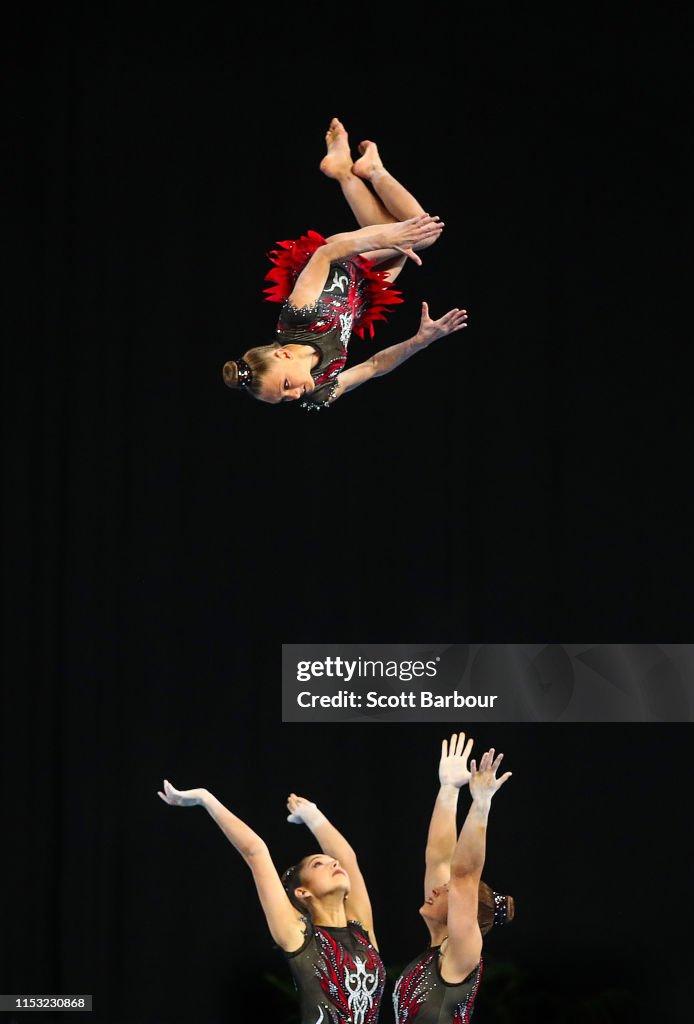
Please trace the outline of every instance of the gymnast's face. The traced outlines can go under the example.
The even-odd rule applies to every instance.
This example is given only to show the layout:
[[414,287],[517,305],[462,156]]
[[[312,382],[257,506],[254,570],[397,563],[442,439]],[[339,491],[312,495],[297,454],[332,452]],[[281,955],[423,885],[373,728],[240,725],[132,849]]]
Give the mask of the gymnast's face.
[[439,922],[446,922],[448,914],[448,899],[449,883],[444,884],[444,885],[433,887],[431,891],[420,908],[419,912],[422,917],[428,920]]
[[306,346],[297,346],[301,351],[297,352],[294,345],[277,348],[272,354],[268,366],[262,374],[259,398],[263,401],[273,404],[277,404],[284,401],[294,401],[299,399],[306,393],[313,390],[315,386],[310,370],[313,362],[317,362],[318,358],[314,351]]
[[317,854],[306,859],[301,871],[301,885],[295,891],[299,898],[305,899],[307,892],[315,898],[319,899],[337,891],[347,895],[350,887],[349,875],[336,859],[323,854]]

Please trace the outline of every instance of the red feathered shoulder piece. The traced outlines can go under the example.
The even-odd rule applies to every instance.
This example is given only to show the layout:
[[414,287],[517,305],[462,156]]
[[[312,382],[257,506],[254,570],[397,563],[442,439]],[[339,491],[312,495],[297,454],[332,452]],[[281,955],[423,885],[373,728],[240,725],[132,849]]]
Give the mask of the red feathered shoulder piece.
[[[373,262],[357,255],[350,260],[355,266],[355,285],[356,293],[353,298],[355,315],[353,327],[354,332],[363,338],[367,335],[373,339],[375,321],[385,320],[392,307],[403,302],[400,292],[393,288],[387,280],[386,272],[376,270]],[[272,283],[264,290],[266,301],[282,303],[291,293],[297,278],[314,252],[327,241],[317,232],[309,230],[306,235],[294,240],[279,241],[276,248],[267,254],[274,267],[265,275],[265,280]]]

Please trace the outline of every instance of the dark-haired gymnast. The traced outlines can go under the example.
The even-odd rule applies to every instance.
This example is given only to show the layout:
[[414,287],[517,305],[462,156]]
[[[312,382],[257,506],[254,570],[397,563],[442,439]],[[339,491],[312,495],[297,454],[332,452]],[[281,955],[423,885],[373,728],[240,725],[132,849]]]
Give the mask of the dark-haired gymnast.
[[[465,741],[465,733],[451,736],[450,747],[443,740],[439,771],[440,788],[430,822],[425,861],[424,902],[419,911],[430,933],[430,945],[406,967],[396,983],[393,996],[396,1024],[465,1024],[470,1020],[482,973],[483,936],[495,925],[503,924],[514,917],[514,898],[493,892],[481,879],[485,856],[487,823],[492,797],[512,772],[495,777],[504,754],[496,756],[493,748],[483,754],[478,768],[474,759],[467,765],[473,740]],[[457,840],[456,816],[459,790],[468,782],[472,802]]]
[[339,848],[340,857],[317,853],[305,857],[280,877],[274,865],[266,843],[248,826],[205,789],[177,790],[165,779],[160,798],[171,806],[204,807],[250,868],[272,938],[285,953],[299,995],[301,1024],[376,1024],[385,982],[385,974],[374,936],[371,906],[366,886],[353,850],[322,814],[314,820],[314,832],[326,846]]
[[270,256],[274,266],[265,278],[273,283],[266,289],[268,301],[283,302],[274,342],[250,348],[239,358],[224,363],[223,378],[228,387],[243,390],[266,403],[300,400],[303,408],[318,410],[372,378],[386,374],[437,339],[466,327],[467,311],[455,308],[436,321],[430,317],[427,302],[423,302],[419,329],[412,338],[377,352],[364,362],[345,369],[350,334],[373,336],[374,321],[383,320],[392,305],[402,302],[400,294],[391,287],[408,257],[418,264],[422,263],[415,251],[428,247],[439,237],[444,226],[438,217],[429,216],[414,197],[384,168],[376,144],[368,139],[359,145],[361,156],[353,163],[346,129],[338,119],[334,117],[326,135],[327,153],[320,165],[322,172],[337,181],[361,229],[324,238],[312,230],[297,240],[280,242]]

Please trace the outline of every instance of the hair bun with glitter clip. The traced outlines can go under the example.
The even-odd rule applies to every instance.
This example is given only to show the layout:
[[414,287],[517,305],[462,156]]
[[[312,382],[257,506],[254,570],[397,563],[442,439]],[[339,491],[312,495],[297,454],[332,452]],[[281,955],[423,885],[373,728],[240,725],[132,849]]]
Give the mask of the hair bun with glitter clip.
[[234,389],[249,389],[254,382],[254,376],[252,368],[244,358],[231,359],[224,363],[222,372],[224,381],[227,387]]
[[238,387],[247,387],[251,382],[253,377],[253,373],[249,364],[242,358],[234,360],[237,368],[237,379],[236,383]]
[[506,895],[493,892],[494,908],[494,915],[493,926],[499,926],[507,923],[513,920],[515,913],[515,905],[513,897]]
[[480,881],[478,892],[478,922],[483,936],[494,927],[500,926],[511,922],[515,915],[515,902],[512,896],[495,892],[484,881]]

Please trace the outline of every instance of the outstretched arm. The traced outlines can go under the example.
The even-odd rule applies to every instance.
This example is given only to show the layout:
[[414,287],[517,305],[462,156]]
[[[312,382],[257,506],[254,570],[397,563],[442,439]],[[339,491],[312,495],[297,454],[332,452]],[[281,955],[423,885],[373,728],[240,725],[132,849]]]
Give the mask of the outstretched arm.
[[288,821],[295,824],[304,823],[313,834],[320,846],[323,853],[338,860],[350,877],[350,890],[345,906],[348,919],[357,919],[369,931],[373,944],[377,945],[373,933],[373,915],[366,884],[360,869],[355,851],[347,840],[319,809],[316,804],[293,793],[288,798],[287,807],[290,812]]
[[471,760],[470,793],[472,802],[458,839],[451,864],[451,878],[448,897],[448,942],[445,981],[463,980],[479,961],[482,947],[482,938],[478,922],[478,889],[485,858],[487,822],[493,796],[513,773],[507,772],[497,780],[496,774],[504,755],[496,756],[493,748],[483,754],[478,770],[475,760]]
[[163,801],[171,806],[187,807],[200,806],[204,807],[234,847],[240,854],[251,870],[272,937],[281,948],[289,952],[299,948],[303,940],[303,928],[296,910],[289,901],[266,844],[255,832],[207,790],[202,788],[180,791],[164,779],[163,790],[157,793]]
[[326,283],[331,262],[375,250],[387,249],[403,253],[421,265],[421,261],[413,250],[430,244],[438,238],[444,226],[438,217],[424,214],[404,221],[369,226],[350,232],[341,233],[329,237],[324,245],[320,246],[312,255],[297,279],[289,300],[296,308],[311,305],[318,299]]
[[472,747],[472,738],[465,742],[465,732],[451,735],[450,745],[443,739],[439,770],[440,788],[434,806],[428,832],[425,858],[424,897],[429,897],[434,887],[445,885],[450,879],[452,859],[457,839],[457,807],[460,788],[468,783],[470,776],[468,760]]
[[433,341],[460,330],[467,326],[467,310],[455,308],[436,321],[430,319],[428,305],[423,301],[421,319],[418,331],[412,338],[380,351],[365,361],[340,373],[337,379],[337,388],[333,400],[374,378],[387,374],[417,353],[427,348]]

